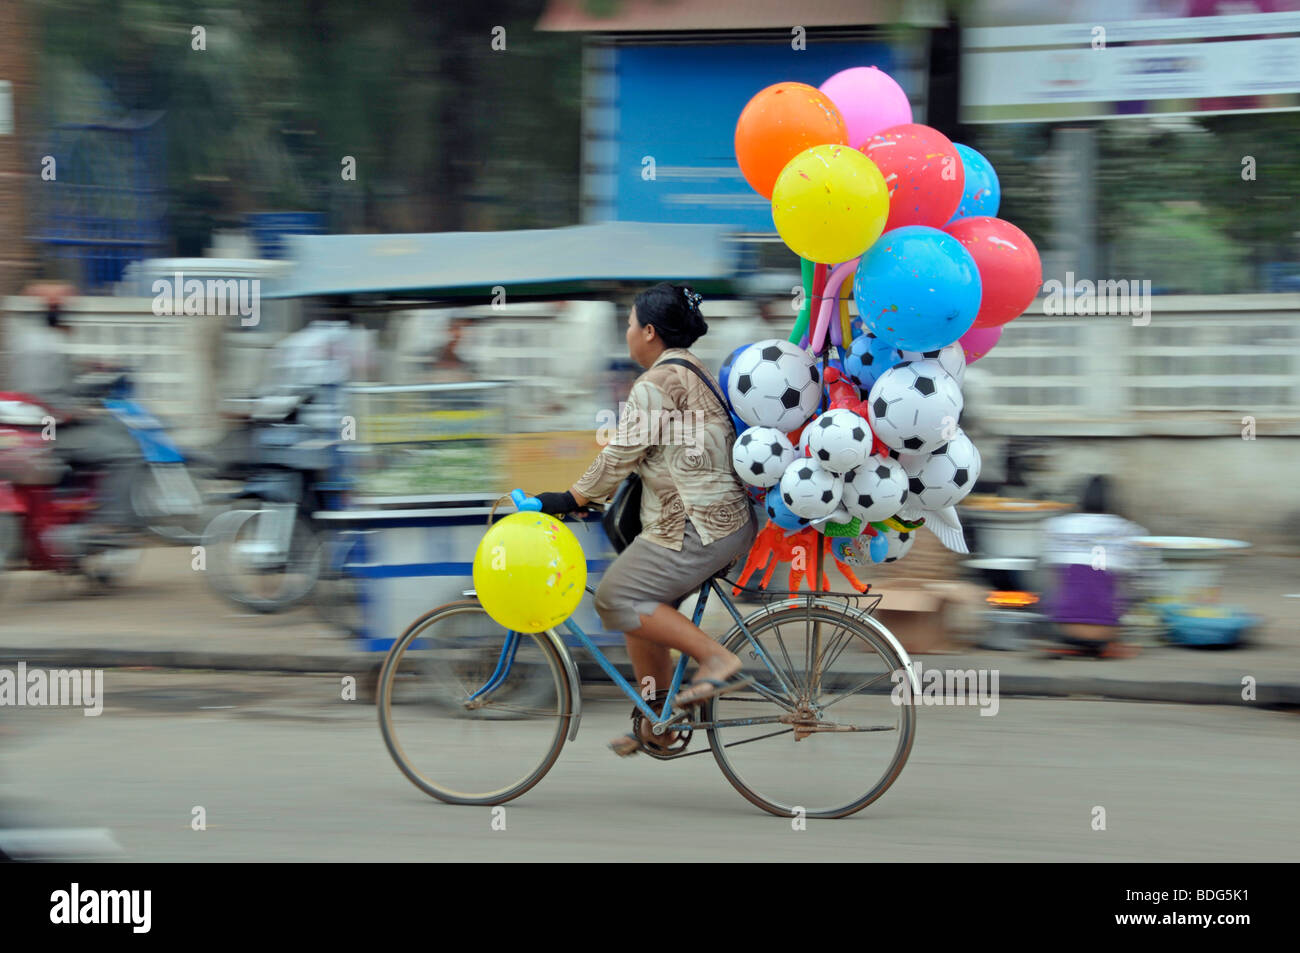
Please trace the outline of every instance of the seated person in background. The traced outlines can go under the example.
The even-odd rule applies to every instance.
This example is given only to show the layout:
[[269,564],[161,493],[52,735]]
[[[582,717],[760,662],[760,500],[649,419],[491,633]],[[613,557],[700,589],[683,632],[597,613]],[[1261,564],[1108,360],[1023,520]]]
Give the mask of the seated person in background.
[[432,383],[460,383],[473,381],[476,377],[473,365],[460,353],[464,343],[464,334],[470,323],[466,318],[454,318],[449,322],[445,340],[436,356],[432,361],[429,377]]
[[1067,643],[1099,657],[1118,638],[1120,618],[1124,608],[1120,588],[1121,576],[1134,567],[1134,557],[1131,538],[1146,535],[1145,528],[1112,513],[1109,484],[1104,476],[1092,476],[1086,484],[1078,512],[1052,518],[1044,522],[1044,562],[1051,567],[1055,589],[1046,599],[1048,616],[1060,627]]

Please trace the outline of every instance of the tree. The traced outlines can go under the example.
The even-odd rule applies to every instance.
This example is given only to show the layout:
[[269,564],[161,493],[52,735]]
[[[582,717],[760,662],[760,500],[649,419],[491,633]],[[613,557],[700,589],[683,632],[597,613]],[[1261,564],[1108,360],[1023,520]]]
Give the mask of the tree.
[[[48,124],[135,110],[166,109],[167,167],[171,227],[180,251],[197,253],[212,228],[239,223],[248,211],[287,209],[328,210],[334,228],[385,231],[412,231],[569,224],[576,219],[580,110],[580,38],[532,31],[544,0],[503,0],[490,4],[450,4],[432,0],[309,0],[301,4],[248,0],[237,7],[203,0],[34,0],[42,22],[41,65],[42,114]],[[344,155],[356,160],[357,179],[346,182],[340,174]],[[492,29],[505,28],[506,51],[492,50]],[[203,49],[196,49],[195,27],[203,29]]]

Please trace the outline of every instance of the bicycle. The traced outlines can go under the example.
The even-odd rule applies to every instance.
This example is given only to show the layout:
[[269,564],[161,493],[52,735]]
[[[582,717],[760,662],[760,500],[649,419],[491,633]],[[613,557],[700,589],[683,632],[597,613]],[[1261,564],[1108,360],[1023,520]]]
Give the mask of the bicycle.
[[[881,597],[866,593],[780,592],[782,598],[742,617],[726,590],[756,592],[719,574],[701,584],[691,618],[699,626],[711,593],[719,598],[734,622],[721,644],[745,660],[744,674],[755,679],[740,690],[721,693],[688,710],[677,710],[672,703],[684,680],[688,656],[678,659],[659,715],[647,702],[651,686],[639,693],[571,618],[563,625],[634,706],[633,733],[640,738],[641,720],[648,720],[657,738],[672,730],[680,735],[668,749],[641,745],[640,751],[662,761],[711,752],[725,777],[742,796],[761,809],[782,817],[842,818],[861,810],[882,796],[901,773],[915,740],[918,681],[903,645],[871,614]],[[381,735],[397,766],[416,787],[433,797],[452,804],[497,805],[521,796],[538,783],[554,765],[566,741],[576,738],[583,711],[577,665],[556,629],[534,634],[508,632],[491,620],[469,588],[464,599],[435,608],[416,619],[394,643],[380,670],[377,698]],[[709,747],[687,750],[698,733],[706,734]],[[831,737],[841,738],[838,757],[827,758]],[[870,738],[889,737],[869,752]],[[528,499],[515,490],[515,506]],[[852,603],[872,600],[865,610]],[[518,758],[520,768],[503,766]]]

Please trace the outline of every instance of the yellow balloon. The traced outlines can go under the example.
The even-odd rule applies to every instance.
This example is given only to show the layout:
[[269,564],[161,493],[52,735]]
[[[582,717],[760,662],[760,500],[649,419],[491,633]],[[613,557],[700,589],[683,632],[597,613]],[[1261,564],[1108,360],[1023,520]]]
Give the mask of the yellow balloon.
[[545,631],[562,623],[577,607],[585,591],[587,568],[580,542],[565,525],[551,516],[537,512],[518,512],[505,517],[491,526],[478,546],[473,562],[473,581],[480,603],[492,619],[509,630],[530,633]]
[[810,261],[835,265],[862,255],[881,235],[889,213],[889,190],[878,167],[860,151],[845,145],[825,144],[812,147],[800,153],[787,164],[778,177],[772,193],[772,214],[777,231],[793,252]]

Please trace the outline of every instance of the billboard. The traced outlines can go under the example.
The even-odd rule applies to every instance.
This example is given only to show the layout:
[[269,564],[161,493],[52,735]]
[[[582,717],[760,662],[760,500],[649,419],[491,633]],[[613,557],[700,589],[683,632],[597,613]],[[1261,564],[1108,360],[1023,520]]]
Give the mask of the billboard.
[[1241,4],[1167,4],[1157,11],[1114,0],[1100,0],[1086,8],[1058,9],[1038,17],[1061,17],[1060,23],[1024,23],[1010,4],[984,3],[962,36],[962,121],[971,123],[1080,120],[1156,114],[1175,115],[1300,109],[1300,0],[1268,0],[1269,12],[1218,14],[1217,9],[1240,9]]
[[894,76],[912,100],[918,121],[923,121],[924,75],[899,48],[875,41],[810,42],[804,50],[792,49],[791,43],[612,45],[595,49],[588,79],[583,191],[586,220],[721,224],[740,232],[775,234],[768,201],[748,187],[736,165],[733,141],[736,121],[748,100],[763,87],[782,81],[798,81],[817,86],[834,73],[853,66],[875,65]]

